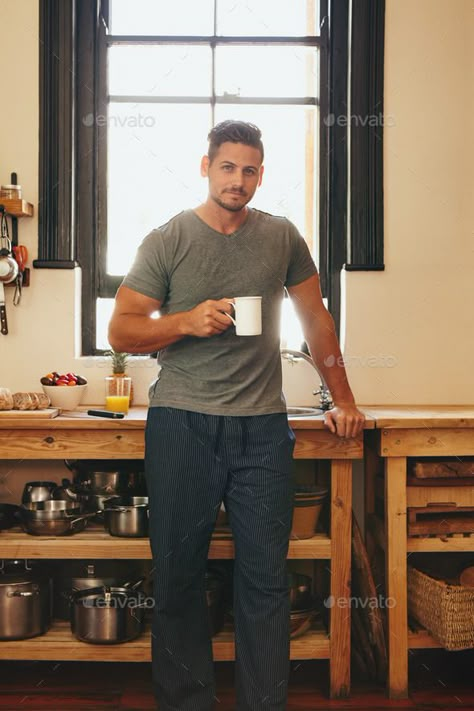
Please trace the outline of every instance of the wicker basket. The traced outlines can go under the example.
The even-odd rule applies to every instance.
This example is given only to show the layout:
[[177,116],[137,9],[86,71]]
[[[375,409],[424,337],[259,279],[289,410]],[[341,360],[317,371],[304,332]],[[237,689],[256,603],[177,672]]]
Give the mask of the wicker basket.
[[442,580],[438,580],[416,569],[408,566],[408,613],[419,622],[430,632],[434,639],[446,649],[452,651],[474,648],[474,588],[457,585],[449,584]]

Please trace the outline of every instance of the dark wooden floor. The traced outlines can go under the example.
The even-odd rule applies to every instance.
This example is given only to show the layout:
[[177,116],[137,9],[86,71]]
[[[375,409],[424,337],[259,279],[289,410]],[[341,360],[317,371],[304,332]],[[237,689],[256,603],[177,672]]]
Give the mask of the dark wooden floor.
[[[21,662],[0,662],[0,708],[15,711],[22,709],[45,711],[93,710],[139,711],[156,708],[150,688],[150,668],[149,664]],[[383,687],[353,679],[351,698],[339,700],[329,700],[327,694],[328,664],[322,661],[292,662],[287,711],[308,711],[330,709],[345,709],[353,711],[382,711],[386,709],[409,709],[413,711],[435,711],[474,710],[474,652],[450,653],[438,650],[410,652],[410,698],[402,701],[389,701]],[[216,669],[219,702],[217,711],[233,711],[235,707],[233,687],[233,663],[217,663]]]

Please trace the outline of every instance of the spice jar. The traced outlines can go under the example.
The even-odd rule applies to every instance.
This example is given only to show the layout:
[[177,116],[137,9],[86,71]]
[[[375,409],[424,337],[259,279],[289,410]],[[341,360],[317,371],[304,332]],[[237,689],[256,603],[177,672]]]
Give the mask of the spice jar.
[[22,193],[21,186],[16,184],[7,184],[5,185],[1,185],[0,190],[0,198],[9,199],[21,199]]

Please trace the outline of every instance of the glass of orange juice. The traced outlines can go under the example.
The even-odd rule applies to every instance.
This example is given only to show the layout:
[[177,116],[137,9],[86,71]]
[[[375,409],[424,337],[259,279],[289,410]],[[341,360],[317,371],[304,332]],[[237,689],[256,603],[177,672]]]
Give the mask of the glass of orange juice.
[[126,376],[122,377],[108,376],[105,379],[106,410],[115,412],[128,413],[130,400],[131,377]]

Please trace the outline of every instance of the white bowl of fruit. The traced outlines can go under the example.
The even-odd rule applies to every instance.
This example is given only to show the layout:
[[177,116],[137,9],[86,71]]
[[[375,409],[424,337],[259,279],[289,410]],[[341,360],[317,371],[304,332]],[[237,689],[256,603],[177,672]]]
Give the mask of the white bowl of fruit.
[[49,398],[52,407],[60,408],[62,410],[75,410],[81,402],[84,395],[87,389],[87,380],[81,376],[71,372],[65,374],[61,374],[56,371],[52,371],[41,378],[41,384],[44,392]]

